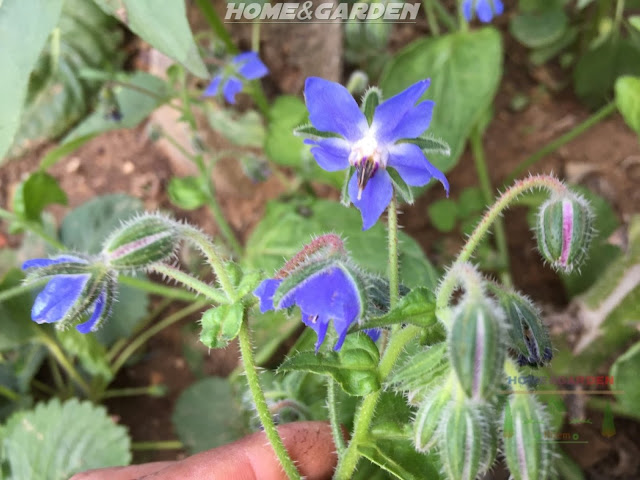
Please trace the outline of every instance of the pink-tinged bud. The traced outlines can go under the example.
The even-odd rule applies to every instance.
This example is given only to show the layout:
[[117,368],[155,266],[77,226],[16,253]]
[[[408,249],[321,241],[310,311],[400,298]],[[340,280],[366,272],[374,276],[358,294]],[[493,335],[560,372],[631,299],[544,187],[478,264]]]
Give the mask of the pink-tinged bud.
[[583,197],[570,192],[565,196],[554,196],[541,206],[538,215],[536,227],[536,235],[539,249],[543,257],[551,264],[554,269],[569,273],[574,269],[580,266],[584,260],[593,234],[593,221],[594,217],[590,205]]

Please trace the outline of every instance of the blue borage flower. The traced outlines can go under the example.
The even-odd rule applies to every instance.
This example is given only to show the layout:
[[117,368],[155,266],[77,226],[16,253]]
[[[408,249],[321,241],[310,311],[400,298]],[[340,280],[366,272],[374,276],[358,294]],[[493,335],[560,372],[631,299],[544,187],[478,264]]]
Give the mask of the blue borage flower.
[[[429,100],[416,104],[428,88],[430,81],[425,80],[418,82],[399,94],[380,103],[376,100],[373,104],[375,108],[370,118],[361,110],[348,90],[339,84],[311,76],[305,82],[305,98],[311,124],[315,130],[304,142],[313,145],[311,152],[321,168],[328,171],[334,171],[355,167],[355,171],[348,182],[348,193],[351,200],[361,212],[364,230],[372,227],[391,201],[393,193],[393,182],[387,168],[392,167],[408,186],[425,186],[433,177],[440,181],[448,194],[449,185],[445,176],[427,160],[421,147],[416,144],[430,124],[434,102]],[[369,108],[370,102],[365,98],[363,109]],[[305,135],[301,128],[296,133]],[[373,90],[374,94],[379,97],[379,91]]]
[[27,279],[51,277],[46,286],[37,296],[33,305],[31,314],[32,320],[39,324],[46,323],[58,323],[63,327],[81,318],[85,314],[90,314],[89,320],[75,326],[80,333],[86,333],[96,330],[111,313],[111,308],[116,292],[116,283],[114,277],[109,271],[98,268],[94,268],[89,260],[73,255],[61,255],[50,259],[34,259],[24,262],[22,268],[27,271]]
[[235,96],[242,90],[244,82],[264,77],[269,73],[268,69],[260,59],[256,52],[246,52],[235,56],[227,66],[218,74],[214,76],[211,82],[203,92],[203,96],[207,97],[218,95],[221,89],[225,99],[231,104],[235,104]]
[[484,23],[490,23],[494,16],[502,15],[504,10],[504,6],[501,0],[464,0],[462,4],[463,14],[467,21],[471,21],[474,15],[474,10],[477,15],[479,20]]

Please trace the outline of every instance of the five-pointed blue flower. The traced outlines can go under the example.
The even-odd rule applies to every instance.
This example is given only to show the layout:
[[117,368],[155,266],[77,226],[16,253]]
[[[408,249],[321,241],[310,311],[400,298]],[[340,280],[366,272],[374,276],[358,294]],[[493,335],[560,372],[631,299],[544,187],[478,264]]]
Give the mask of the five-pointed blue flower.
[[224,96],[228,103],[235,104],[235,95],[242,90],[244,82],[260,78],[268,74],[268,69],[260,59],[256,52],[245,52],[234,57],[226,68],[220,73],[214,76],[211,82],[203,92],[203,96],[216,96],[221,89]]
[[434,102],[429,100],[416,104],[429,86],[429,80],[420,81],[399,94],[386,100],[377,106],[370,124],[350,93],[340,84],[311,76],[305,82],[305,98],[311,124],[319,131],[335,133],[337,137],[304,140],[314,146],[311,151],[320,167],[328,171],[338,171],[353,166],[356,170],[348,183],[348,192],[351,200],[361,212],[364,230],[372,227],[391,201],[393,190],[391,178],[386,169],[390,167],[395,170],[409,186],[424,186],[434,177],[441,182],[448,194],[449,186],[446,177],[428,161],[420,147],[412,143],[398,141],[416,138],[423,134],[430,124]]
[[[316,352],[324,341],[331,319],[338,338],[333,350],[340,350],[350,326],[362,316],[363,308],[358,290],[353,280],[341,267],[331,266],[312,275],[290,290],[274,306],[273,297],[283,280],[279,279],[266,279],[256,289],[254,293],[260,300],[260,309],[262,313],[271,310],[277,310],[291,307],[295,305],[299,307],[302,313],[302,321],[317,333]],[[369,332],[370,337],[375,341],[380,332]]]
[[464,18],[468,21],[471,21],[475,12],[482,23],[489,23],[494,17],[502,14],[504,10],[504,6],[501,0],[464,0],[462,5]]
[[77,268],[78,273],[64,273],[44,275],[52,277],[45,287],[36,297],[31,312],[32,320],[39,324],[46,323],[53,323],[78,317],[86,312],[92,312],[89,320],[76,326],[77,330],[82,333],[89,333],[103,315],[108,314],[105,310],[107,303],[107,283],[104,284],[93,302],[87,303],[86,299],[92,277],[91,273],[80,273],[89,264],[87,260],[70,255],[63,255],[50,259],[34,259],[26,261],[22,266],[23,270],[32,269],[41,269],[55,265],[63,267]]

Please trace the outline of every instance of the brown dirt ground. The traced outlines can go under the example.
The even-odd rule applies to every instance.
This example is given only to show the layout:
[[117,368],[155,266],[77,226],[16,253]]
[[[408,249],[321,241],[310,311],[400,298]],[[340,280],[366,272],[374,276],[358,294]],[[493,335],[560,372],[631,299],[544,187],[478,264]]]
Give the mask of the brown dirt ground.
[[[540,85],[550,79],[565,75],[553,67],[531,70],[521,48],[507,40],[505,74],[495,105],[495,117],[486,134],[485,147],[493,184],[500,186],[513,167],[539,148],[588,117],[589,113],[568,92],[552,93]],[[69,207],[74,207],[99,194],[123,192],[142,198],[147,209],[170,208],[166,196],[166,185],[172,174],[170,163],[162,151],[149,141],[141,127],[133,130],[112,132],[99,137],[56,165],[51,171],[69,195]],[[627,128],[619,115],[615,114],[534,166],[532,172],[553,172],[562,178],[574,178],[607,198],[623,220],[640,209],[640,154],[637,137]],[[134,441],[165,440],[175,438],[170,419],[176,398],[195,378],[182,355],[185,344],[193,345],[192,339],[183,336],[180,328],[197,318],[191,318],[153,338],[139,362],[123,371],[114,386],[119,387],[163,383],[169,387],[169,394],[162,398],[137,397],[107,402],[109,410],[130,428]],[[538,301],[562,305],[566,302],[556,276],[541,265],[522,211],[517,209],[505,215],[512,266],[516,285]],[[573,458],[584,467],[590,469],[590,478],[636,478],[638,465],[630,460],[629,452],[638,452],[638,423],[621,421],[618,427],[620,435],[602,445],[603,440],[595,441],[586,449],[568,449]],[[228,185],[241,186],[226,191],[219,201],[243,241],[261,216],[266,199],[276,198],[283,190],[275,178],[258,187],[234,174],[234,179],[217,179]],[[401,220],[407,232],[419,241],[430,258],[440,264],[456,252],[461,244],[459,238],[446,238],[445,249],[435,247],[440,234],[429,225],[425,210],[430,202],[443,196],[441,190],[436,187],[425,194],[415,205],[405,208]],[[0,167],[0,204],[7,205],[18,182],[35,167],[48,147],[43,147]],[[223,351],[208,353],[202,349],[205,375],[227,375],[237,362],[235,345]],[[477,184],[471,156],[467,150],[458,165],[448,175],[453,196],[464,188]],[[193,212],[176,212],[176,216],[189,218],[214,235],[216,227],[204,209]],[[531,104],[517,113],[509,108],[510,99],[517,93],[530,96]],[[135,455],[137,461],[177,458],[183,454],[171,451]],[[14,245],[20,240],[0,231],[0,244]],[[57,207],[51,209],[59,220],[67,208]],[[402,44],[413,37],[402,30]]]

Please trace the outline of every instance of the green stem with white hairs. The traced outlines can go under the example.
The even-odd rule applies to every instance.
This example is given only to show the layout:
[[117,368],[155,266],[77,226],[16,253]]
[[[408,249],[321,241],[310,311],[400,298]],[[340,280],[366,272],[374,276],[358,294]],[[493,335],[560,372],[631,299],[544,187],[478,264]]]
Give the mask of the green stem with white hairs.
[[552,193],[560,194],[567,191],[567,187],[555,177],[547,175],[537,175],[518,181],[504,192],[487,211],[468,239],[451,268],[445,275],[436,293],[436,312],[440,321],[445,321],[443,315],[448,308],[449,301],[457,285],[457,270],[461,265],[470,260],[477,247],[496,220],[519,196],[534,189],[545,189]]
[[214,303],[219,304],[225,304],[230,302],[225,293],[195,278],[179,269],[166,264],[159,263],[150,267],[151,270],[174,280],[203,295]]

